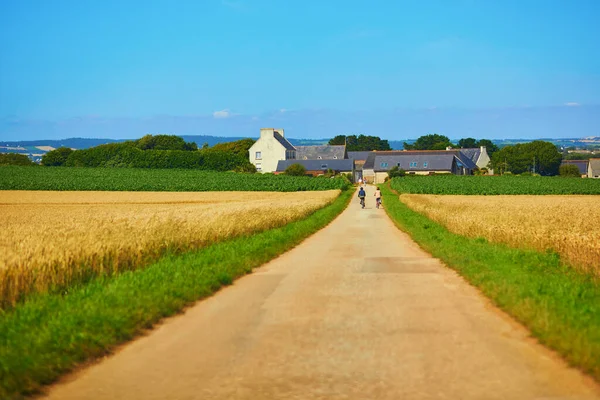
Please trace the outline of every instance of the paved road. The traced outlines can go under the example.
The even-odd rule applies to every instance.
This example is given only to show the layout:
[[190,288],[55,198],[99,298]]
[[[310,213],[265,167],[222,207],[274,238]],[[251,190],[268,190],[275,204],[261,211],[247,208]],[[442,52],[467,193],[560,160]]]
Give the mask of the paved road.
[[383,210],[376,210],[370,187],[367,210],[360,210],[357,200],[334,222],[299,246],[209,299],[200,302],[182,315],[168,320],[149,335],[125,346],[114,355],[70,377],[50,389],[50,399],[253,399],[600,399],[598,386],[529,338],[526,331],[495,308],[456,274],[422,251],[392,224]]

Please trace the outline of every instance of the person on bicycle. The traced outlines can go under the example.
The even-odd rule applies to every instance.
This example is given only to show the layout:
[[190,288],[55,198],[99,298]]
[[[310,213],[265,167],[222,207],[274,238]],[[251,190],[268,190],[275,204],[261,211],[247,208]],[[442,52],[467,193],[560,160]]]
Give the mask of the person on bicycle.
[[380,187],[376,187],[376,191],[375,191],[374,195],[376,198],[376,208],[379,208],[381,204],[381,192],[379,188]]
[[366,193],[363,187],[361,186],[358,193],[358,196],[360,200],[360,203],[363,209],[365,208],[365,201]]

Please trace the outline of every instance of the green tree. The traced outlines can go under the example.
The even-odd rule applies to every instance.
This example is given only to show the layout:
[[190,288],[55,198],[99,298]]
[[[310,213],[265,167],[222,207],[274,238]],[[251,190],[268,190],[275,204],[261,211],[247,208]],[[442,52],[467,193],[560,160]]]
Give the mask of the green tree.
[[564,164],[559,167],[559,175],[563,177],[581,177],[581,174],[578,167],[576,165],[570,164]]
[[136,146],[142,150],[174,150],[193,151],[197,150],[197,144],[192,142],[188,143],[181,137],[174,135],[146,135],[134,142]]
[[541,141],[536,141],[529,143],[522,143],[511,146],[507,146],[494,153],[492,157],[492,167],[500,173],[509,172],[515,174],[519,174],[527,172],[536,173],[547,176],[552,175],[557,175],[562,157],[556,146],[549,142]]
[[380,151],[391,150],[391,147],[388,141],[375,136],[361,135],[358,136],[354,135],[345,136],[343,135],[339,135],[335,137],[328,142],[329,145],[343,145],[345,144],[348,151],[371,151],[376,150]]
[[26,154],[12,153],[0,153],[0,166],[9,165],[32,166],[36,164],[28,158]]
[[214,150],[227,151],[237,155],[242,155],[240,156],[248,157],[248,152],[250,148],[255,142],[255,140],[250,138],[246,138],[248,139],[244,139],[236,141],[216,144],[211,148]]
[[478,147],[477,140],[473,138],[464,138],[459,140],[458,145],[461,148],[473,148]]
[[328,144],[331,145],[345,145],[347,136],[345,135],[338,135],[333,138],[334,139],[329,140]]
[[296,163],[287,167],[284,173],[287,175],[294,176],[304,176],[306,173],[306,169],[303,165]]
[[47,166],[64,166],[66,163],[69,156],[74,151],[70,148],[66,147],[61,147],[54,150],[48,152],[43,156],[41,161],[42,165]]
[[477,143],[475,147],[479,147],[483,146],[486,147],[486,151],[491,158],[492,154],[493,154],[499,150],[499,147],[492,142],[491,140],[485,139],[480,139]]
[[404,177],[406,173],[405,170],[401,169],[397,166],[393,166],[388,172],[388,176],[390,179],[396,177]]
[[404,149],[409,150],[444,150],[448,147],[454,147],[449,138],[443,135],[435,134],[430,134],[428,135],[422,136],[417,139],[413,145],[404,142]]

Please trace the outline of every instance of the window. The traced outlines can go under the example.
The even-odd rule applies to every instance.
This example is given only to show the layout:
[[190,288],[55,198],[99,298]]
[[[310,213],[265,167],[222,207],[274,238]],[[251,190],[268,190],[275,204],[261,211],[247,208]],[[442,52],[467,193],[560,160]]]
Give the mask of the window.
[[262,171],[261,163],[258,163],[255,165],[258,172]]
[[399,162],[395,164],[399,167],[401,166],[401,163]]
[[412,161],[414,162],[410,162],[410,168],[416,168],[418,166],[418,162]]
[[320,156],[318,156],[318,159],[322,159],[322,157]]
[[386,168],[388,167],[388,163],[386,162],[381,162],[380,165],[382,168]]
[[322,164],[321,167],[321,169],[327,169],[327,164]]
[[258,160],[262,159],[261,152],[259,151],[258,150],[255,154],[255,159]]
[[424,162],[423,164],[423,168],[428,168],[428,162]]
[[339,157],[335,156],[332,158],[336,159]]

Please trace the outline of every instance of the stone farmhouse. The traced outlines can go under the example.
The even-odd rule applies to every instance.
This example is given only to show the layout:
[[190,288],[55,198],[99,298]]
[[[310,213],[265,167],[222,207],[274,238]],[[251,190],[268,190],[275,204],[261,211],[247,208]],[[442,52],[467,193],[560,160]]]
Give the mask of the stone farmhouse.
[[589,160],[564,160],[561,162],[561,166],[564,165],[574,165],[578,167],[581,177],[586,177],[588,176],[589,164]]
[[249,161],[256,166],[258,172],[265,173],[281,173],[292,164],[302,164],[306,169],[308,174],[317,175],[325,173],[328,169],[344,173],[353,173],[354,182],[361,178],[373,183],[382,183],[391,167],[398,166],[411,174],[442,174],[471,175],[475,169],[486,167],[490,160],[485,147],[464,149],[457,150],[450,148],[446,150],[432,151],[366,151],[348,152],[345,145],[294,146],[285,138],[284,129],[276,128],[261,128],[259,138],[249,150]]
[[478,168],[474,161],[461,150],[454,150],[390,151],[377,151],[370,153],[363,166],[363,179],[370,183],[383,183],[388,174],[389,170],[396,166],[406,171],[407,174],[429,175],[438,174],[472,175],[474,170]]
[[589,161],[587,177],[590,178],[600,178],[600,158],[593,158],[589,160]]
[[345,146],[333,146],[329,145],[315,146],[294,146],[285,138],[283,129],[273,128],[261,128],[259,138],[249,150],[249,161],[256,166],[258,172],[264,173],[268,172],[281,173],[291,164],[299,164],[304,165],[308,173],[315,175],[321,174],[331,169],[337,172],[353,173],[354,167],[354,163],[349,159]]

